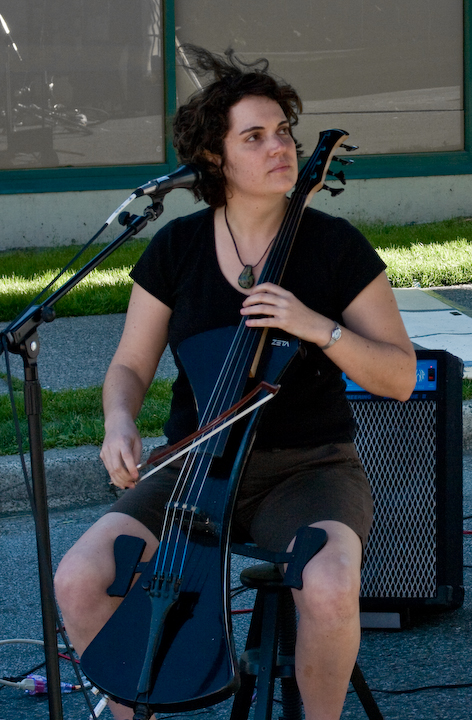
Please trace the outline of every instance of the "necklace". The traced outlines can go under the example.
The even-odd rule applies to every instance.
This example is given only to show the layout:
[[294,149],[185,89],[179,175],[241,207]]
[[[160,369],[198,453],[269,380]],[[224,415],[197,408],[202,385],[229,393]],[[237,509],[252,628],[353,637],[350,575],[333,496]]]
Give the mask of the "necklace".
[[272,239],[258,262],[254,265],[246,264],[242,261],[235,239],[227,218],[227,207],[225,204],[224,213],[226,225],[233,242],[237,256],[243,268],[243,269],[238,278],[238,283],[241,288],[246,289],[253,287],[255,279],[253,273],[253,269],[259,265],[267,253],[275,238]]

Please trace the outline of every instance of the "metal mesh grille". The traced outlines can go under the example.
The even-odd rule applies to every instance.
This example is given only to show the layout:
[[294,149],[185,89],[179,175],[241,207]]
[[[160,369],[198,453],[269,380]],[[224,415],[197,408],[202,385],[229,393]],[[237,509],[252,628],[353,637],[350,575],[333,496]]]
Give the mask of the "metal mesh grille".
[[356,445],[372,488],[374,503],[374,520],[366,551],[362,577],[361,598],[426,598],[435,596],[436,588],[436,402],[431,400],[402,403],[394,401],[370,401],[352,400],[351,406],[358,425]]

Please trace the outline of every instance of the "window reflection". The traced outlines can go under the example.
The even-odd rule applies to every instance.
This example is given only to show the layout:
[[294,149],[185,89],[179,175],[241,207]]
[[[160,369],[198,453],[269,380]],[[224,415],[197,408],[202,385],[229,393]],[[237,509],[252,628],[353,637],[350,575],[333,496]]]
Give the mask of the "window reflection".
[[[462,51],[463,24],[461,0],[395,0],[262,0],[256,4],[239,0],[175,0],[179,41],[200,44],[218,53],[231,45],[245,61],[263,56],[270,60],[271,69],[296,87],[304,101],[304,113],[296,133],[308,155],[314,147],[320,130],[335,126],[346,129],[363,154],[458,150],[463,148]],[[189,77],[179,72],[179,99],[192,90]]]
[[162,17],[160,0],[66,0],[42,0],[39,4],[21,0],[6,0],[1,7],[3,21],[0,25],[0,52],[4,71],[0,70],[0,168],[144,164],[163,162],[163,84]]

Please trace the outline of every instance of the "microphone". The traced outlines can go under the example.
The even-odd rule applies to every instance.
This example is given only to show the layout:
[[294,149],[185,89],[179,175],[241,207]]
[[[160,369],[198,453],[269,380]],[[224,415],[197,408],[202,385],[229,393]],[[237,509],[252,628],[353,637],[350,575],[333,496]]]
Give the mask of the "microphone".
[[192,189],[201,178],[200,170],[195,165],[189,164],[179,167],[168,175],[163,176],[157,179],[152,180],[139,187],[134,193],[136,197],[141,197],[144,195],[165,194],[176,188],[181,188]]

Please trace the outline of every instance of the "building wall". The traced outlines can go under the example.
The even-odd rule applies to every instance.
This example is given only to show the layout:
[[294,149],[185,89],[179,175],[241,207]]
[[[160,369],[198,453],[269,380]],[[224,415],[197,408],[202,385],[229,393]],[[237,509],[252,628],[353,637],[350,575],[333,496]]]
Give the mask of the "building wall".
[[[314,195],[313,206],[328,213],[345,217],[354,223],[361,221],[395,224],[421,223],[472,215],[472,175],[467,175],[379,179],[364,179],[348,181],[345,192],[333,199],[326,191]],[[81,244],[90,239],[132,191],[104,191],[23,194],[0,196],[0,250],[19,248]],[[164,199],[165,210],[161,218],[147,226],[140,236],[148,237],[154,234],[158,228],[176,216],[188,214],[203,206],[195,204],[189,191],[175,190]],[[107,242],[118,236],[123,229],[115,220],[99,239]],[[131,204],[127,209],[132,213],[142,213],[149,200],[142,199]]]

